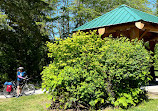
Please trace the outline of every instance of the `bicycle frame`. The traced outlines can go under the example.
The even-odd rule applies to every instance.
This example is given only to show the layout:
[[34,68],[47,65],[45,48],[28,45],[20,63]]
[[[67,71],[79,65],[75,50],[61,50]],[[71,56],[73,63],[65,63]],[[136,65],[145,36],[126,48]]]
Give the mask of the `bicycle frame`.
[[[23,92],[24,85],[25,86],[26,86],[29,79],[27,79],[23,81],[22,84],[23,85],[20,85],[21,90],[22,88],[21,92]],[[13,89],[14,87],[15,91],[17,90],[17,86],[16,81],[12,81],[13,85],[12,86]]]
[[[21,92],[21,96],[24,95],[33,95],[31,94],[35,93],[35,88],[33,84],[28,84],[28,80],[30,79],[26,79],[22,81],[22,85],[20,85],[21,89],[22,89]],[[17,89],[17,86],[16,81],[11,81],[12,83],[12,92],[11,93],[9,92],[10,93],[6,92],[6,88],[8,87],[4,87],[3,92],[3,93],[6,98],[10,97],[8,98],[17,96],[17,91],[16,93]]]

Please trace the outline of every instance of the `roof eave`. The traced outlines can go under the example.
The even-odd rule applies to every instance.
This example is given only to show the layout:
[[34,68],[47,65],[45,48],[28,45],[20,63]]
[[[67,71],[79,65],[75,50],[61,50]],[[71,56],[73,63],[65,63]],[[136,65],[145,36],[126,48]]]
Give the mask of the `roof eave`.
[[115,24],[108,25],[96,27],[83,29],[79,30],[73,30],[72,32],[82,31],[89,30],[93,30],[105,27],[113,26],[125,24],[130,23],[142,21],[145,21],[141,19],[139,20],[138,20],[130,22],[123,23]]

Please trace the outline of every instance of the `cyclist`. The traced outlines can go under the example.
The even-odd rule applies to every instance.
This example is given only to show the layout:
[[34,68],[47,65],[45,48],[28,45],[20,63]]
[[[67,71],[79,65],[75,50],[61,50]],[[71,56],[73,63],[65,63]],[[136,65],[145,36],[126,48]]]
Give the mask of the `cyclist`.
[[27,72],[25,72],[23,67],[19,67],[17,70],[17,97],[19,97],[21,92],[20,84],[21,85],[23,81],[24,78],[25,80],[26,73]]

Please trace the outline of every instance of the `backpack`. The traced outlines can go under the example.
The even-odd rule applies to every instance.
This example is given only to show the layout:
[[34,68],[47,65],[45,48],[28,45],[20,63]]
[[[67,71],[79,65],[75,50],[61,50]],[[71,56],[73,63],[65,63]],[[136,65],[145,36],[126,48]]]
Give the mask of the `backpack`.
[[13,91],[12,90],[12,82],[5,82],[4,85],[7,85],[6,91],[9,92]]

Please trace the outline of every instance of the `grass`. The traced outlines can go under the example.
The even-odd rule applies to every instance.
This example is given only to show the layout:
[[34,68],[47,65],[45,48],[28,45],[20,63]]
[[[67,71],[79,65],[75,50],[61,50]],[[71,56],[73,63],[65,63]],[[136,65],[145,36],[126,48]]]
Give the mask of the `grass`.
[[23,96],[18,98],[14,98],[0,99],[0,111],[45,111],[47,110],[46,105],[47,104],[48,104],[51,102],[47,99],[47,95],[43,94],[41,94],[39,95]]
[[126,111],[158,111],[158,99],[153,99],[151,100],[147,101],[149,102],[144,102],[136,107],[131,108]]
[[[46,105],[47,104],[51,103],[50,102],[47,98],[47,95],[43,94],[39,94],[41,95],[24,96],[17,98],[0,99],[0,111],[45,111],[47,110]],[[151,99],[147,102],[144,102],[135,107],[130,108],[126,110],[120,109],[107,108],[102,111],[158,111],[158,99]]]
[[130,108],[126,110],[120,109],[107,108],[104,110],[102,111],[158,111],[158,99],[151,99],[147,102],[144,102],[135,107]]

